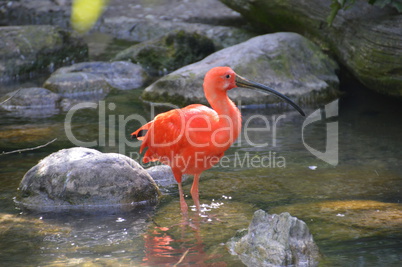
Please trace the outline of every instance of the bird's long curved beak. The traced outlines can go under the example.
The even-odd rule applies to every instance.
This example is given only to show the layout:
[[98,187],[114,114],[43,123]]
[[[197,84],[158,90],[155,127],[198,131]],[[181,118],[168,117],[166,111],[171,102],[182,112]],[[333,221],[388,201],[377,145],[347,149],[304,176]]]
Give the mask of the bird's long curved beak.
[[259,89],[265,91],[263,92],[268,92],[273,94],[281,98],[291,105],[293,107],[303,116],[305,116],[305,114],[301,108],[295,103],[290,99],[284,95],[265,85],[255,82],[246,79],[236,74],[236,78],[235,81],[237,86],[249,89]]

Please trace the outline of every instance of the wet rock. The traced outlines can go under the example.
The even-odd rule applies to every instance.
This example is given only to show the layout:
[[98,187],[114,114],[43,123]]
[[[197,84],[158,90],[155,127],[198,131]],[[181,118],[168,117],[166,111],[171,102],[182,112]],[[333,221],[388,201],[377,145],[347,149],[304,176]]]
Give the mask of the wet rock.
[[115,60],[128,60],[139,64],[152,75],[156,76],[165,74],[184,66],[202,59],[215,51],[213,42],[208,38],[193,32],[179,31],[174,31],[162,37],[141,43],[122,51],[116,55]]
[[176,182],[170,166],[166,165],[158,165],[145,169],[157,184],[159,186],[166,187],[171,186],[177,184]]
[[26,75],[32,76],[36,71],[51,71],[56,67],[70,63],[87,59],[88,55],[88,47],[81,40],[71,36],[68,32],[62,30],[56,27],[47,25],[40,25],[38,26],[20,26],[0,27],[0,38],[2,41],[0,44],[0,81],[5,81]]
[[[168,101],[181,105],[193,102],[206,102],[202,88],[203,78],[209,69],[216,66],[230,66],[239,74],[252,80],[266,84],[302,104],[315,104],[335,98],[338,94],[339,81],[336,74],[337,64],[327,56],[315,45],[304,37],[294,33],[274,33],[253,38],[245,42],[219,51],[200,61],[180,69],[160,79],[145,89],[143,99],[154,101],[162,100],[164,102]],[[254,91],[234,89],[229,92],[229,96],[235,101],[240,100],[244,103],[258,103],[279,102],[278,98]]]
[[44,82],[43,87],[44,87],[65,97],[83,100],[98,100],[104,98],[113,88],[122,90],[126,90],[138,88],[144,85],[148,77],[145,71],[138,65],[128,62],[119,61],[115,62],[86,62],[75,64],[71,66],[61,68],[56,71]]
[[129,210],[141,206],[155,204],[158,200],[159,190],[154,181],[138,163],[124,155],[112,153],[103,153],[89,148],[75,147],[77,148],[64,149],[50,155],[42,160],[27,172],[20,184],[16,200],[17,205],[24,209],[39,211],[84,210],[113,210],[118,209]]
[[[14,116],[29,117],[47,117],[60,113],[60,106],[61,96],[48,90],[44,88],[22,88],[11,92],[0,98],[0,103],[6,101],[0,105],[0,110],[3,110]],[[5,100],[9,99],[8,101]]]
[[89,73],[81,72],[74,72],[70,73],[54,74],[48,79],[44,82],[43,87],[48,89],[59,94],[64,97],[77,99],[84,100],[99,100],[104,98],[111,90],[111,86],[107,83],[103,77]]
[[402,96],[402,81],[401,77],[402,59],[402,33],[401,29],[402,19],[402,14],[395,9],[388,7],[382,8],[368,4],[367,1],[357,1],[349,8],[339,11],[333,22],[332,26],[328,26],[327,19],[331,11],[331,2],[324,0],[306,1],[288,0],[284,1],[280,0],[273,1],[257,0],[242,0],[238,1],[220,0],[224,3],[240,13],[257,27],[263,30],[276,31],[295,31],[309,36],[328,47],[335,53],[341,62],[367,87],[384,94],[396,96]]
[[[170,166],[166,165],[158,165],[145,169],[151,177],[152,177],[159,187],[164,187],[177,186],[177,184]],[[184,182],[190,176],[185,174],[184,176],[183,174],[182,181]]]
[[148,78],[146,73],[141,66],[134,64],[130,62],[122,61],[117,61],[113,62],[84,62],[61,68],[52,74],[56,75],[72,73],[85,73],[98,76],[102,78],[112,87],[119,90],[126,90],[135,89],[140,87],[144,85]]
[[252,221],[249,226],[248,231],[242,230],[227,243],[229,250],[232,255],[238,255],[244,264],[248,266],[317,266],[319,257],[319,253],[317,245],[315,244],[307,226],[304,222],[292,216],[288,213],[276,214],[271,215],[261,210],[257,210],[254,214]]

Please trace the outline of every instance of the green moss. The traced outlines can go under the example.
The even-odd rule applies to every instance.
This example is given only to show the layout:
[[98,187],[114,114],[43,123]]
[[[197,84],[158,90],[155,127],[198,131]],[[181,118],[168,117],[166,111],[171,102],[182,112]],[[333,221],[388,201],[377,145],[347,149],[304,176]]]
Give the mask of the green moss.
[[167,72],[171,72],[179,68],[200,60],[215,51],[213,42],[208,38],[196,33],[192,33],[181,30],[172,32],[160,38],[148,41],[131,47],[119,53],[114,60],[129,60],[133,62],[141,64],[151,75],[157,76]]
[[22,40],[16,39],[18,47],[20,48],[22,54],[28,58],[31,56],[32,60],[26,60],[26,63],[20,62],[23,64],[13,64],[7,68],[10,75],[22,75],[40,70],[47,69],[51,66],[55,68],[74,62],[84,61],[88,59],[88,46],[81,41],[73,37],[68,33],[57,28],[46,26],[26,26],[18,33]]

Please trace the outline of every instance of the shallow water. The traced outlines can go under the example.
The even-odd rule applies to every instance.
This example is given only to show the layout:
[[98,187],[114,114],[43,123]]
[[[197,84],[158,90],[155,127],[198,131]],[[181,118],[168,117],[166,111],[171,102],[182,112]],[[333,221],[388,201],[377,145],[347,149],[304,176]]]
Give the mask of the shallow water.
[[[129,115],[137,114],[149,121],[158,110],[140,101],[141,90],[113,92],[93,108],[78,111],[73,114],[71,133],[65,131],[65,113],[48,118],[17,118],[2,114],[0,122],[0,151],[7,151],[38,146],[57,138],[57,140],[44,148],[0,156],[0,260],[8,266],[71,266],[89,264],[111,266],[167,266],[191,264],[198,266],[242,266],[241,262],[227,252],[224,243],[240,229],[247,227],[255,210],[262,209],[272,213],[289,212],[307,223],[323,255],[320,266],[397,266],[402,260],[402,179],[401,158],[402,107],[401,102],[366,91],[357,83],[351,82],[345,85],[345,93],[339,100],[339,116],[310,124],[303,129],[305,140],[314,149],[325,152],[327,123],[337,122],[339,129],[339,164],[333,166],[319,159],[309,152],[303,144],[301,133],[304,119],[295,112],[273,113],[268,109],[242,108],[243,120],[248,129],[228,151],[219,165],[203,173],[200,183],[200,195],[205,217],[199,217],[192,211],[186,220],[180,215],[177,187],[168,188],[156,209],[146,209],[128,213],[111,212],[106,214],[30,214],[16,210],[12,199],[24,174],[42,158],[60,149],[75,146],[71,136],[82,142],[97,142],[94,148],[104,152],[118,152],[138,159],[138,143],[129,139],[129,134],[142,123]],[[189,192],[192,183],[190,178],[184,185],[185,192]],[[305,108],[306,114],[311,114],[315,109]],[[188,204],[192,205],[191,197],[187,197]],[[255,147],[267,143],[267,146]]]

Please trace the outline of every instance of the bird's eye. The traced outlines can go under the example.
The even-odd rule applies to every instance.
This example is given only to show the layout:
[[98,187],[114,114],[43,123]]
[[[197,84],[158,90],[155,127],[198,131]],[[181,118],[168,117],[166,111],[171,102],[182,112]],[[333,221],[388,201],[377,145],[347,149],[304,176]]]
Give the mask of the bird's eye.
[[230,73],[229,75],[228,73],[225,77],[225,78],[230,79],[231,77]]

